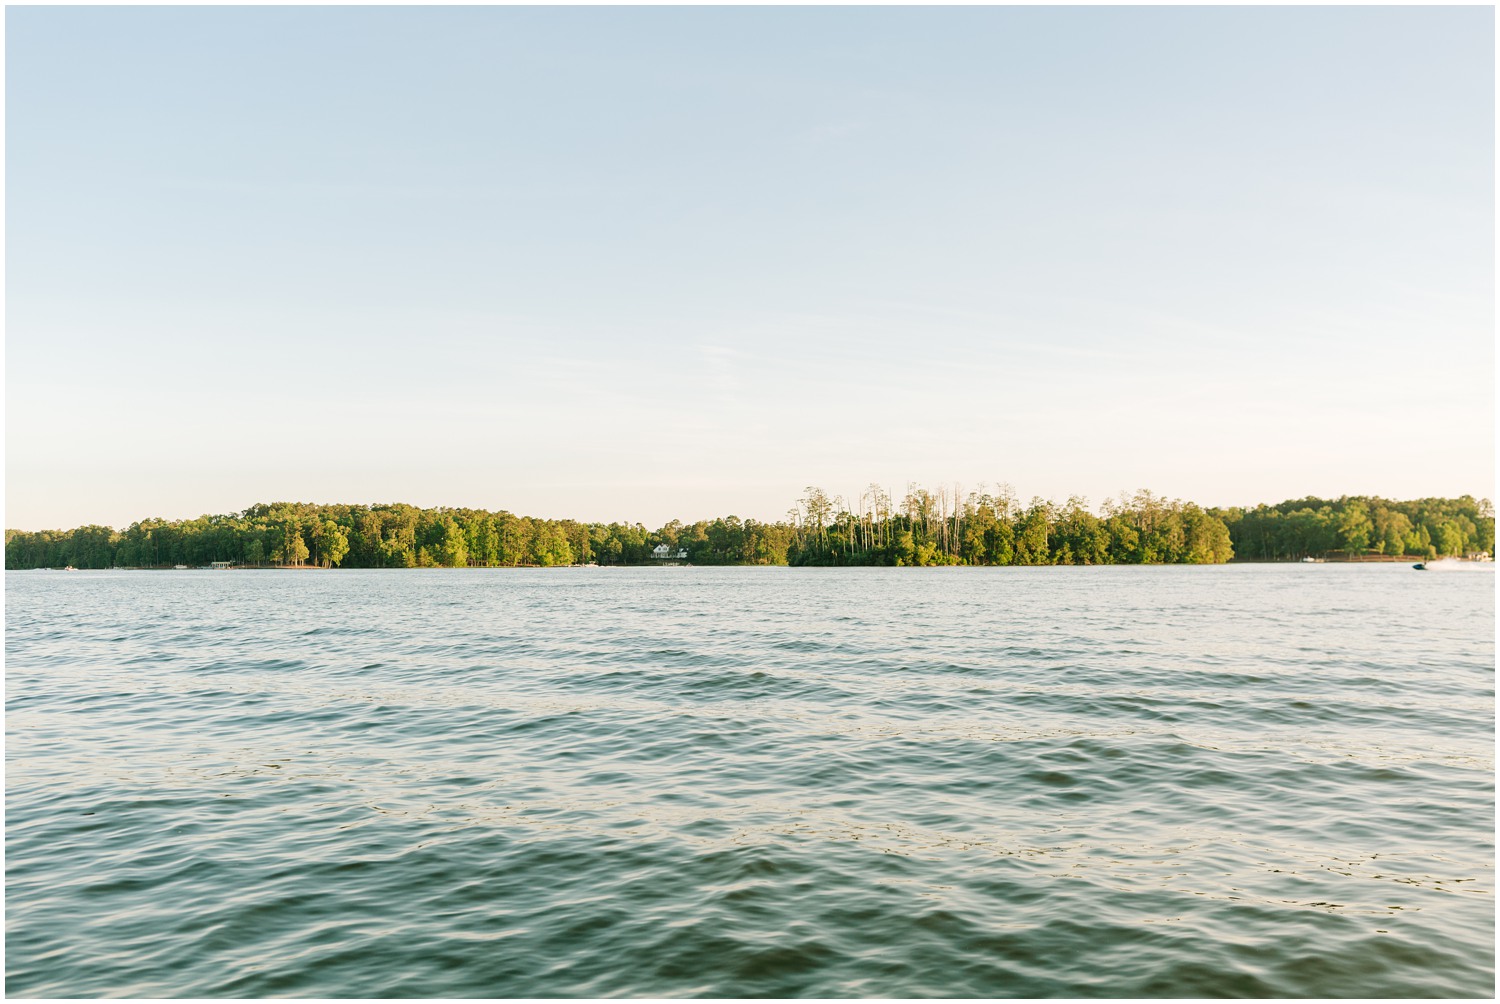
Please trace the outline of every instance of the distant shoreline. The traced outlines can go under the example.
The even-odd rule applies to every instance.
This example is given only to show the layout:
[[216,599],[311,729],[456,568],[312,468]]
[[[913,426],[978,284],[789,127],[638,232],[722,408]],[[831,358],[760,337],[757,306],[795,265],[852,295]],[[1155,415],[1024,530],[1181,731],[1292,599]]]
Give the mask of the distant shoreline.
[[[239,565],[223,568],[200,566],[181,568],[162,566],[125,566],[89,569],[40,567],[29,569],[6,569],[10,571],[140,571],[161,572],[184,571],[306,571],[327,572],[350,571],[465,571],[553,569],[557,570],[670,568],[888,568],[899,567],[992,569],[997,568],[1026,568],[1033,569],[1064,568],[1169,567],[1169,563],[1158,562],[1127,565],[1121,563],[1009,565],[886,566],[874,565],[827,565],[793,566],[764,563],[724,563],[696,565],[690,562],[674,562],[665,564],[641,563],[549,565],[531,564],[503,565],[434,566],[403,568],[372,568],[356,566],[341,568],[312,565]],[[1405,564],[1436,561],[1471,564],[1494,564],[1494,559],[1451,556],[1434,559],[1424,559],[1416,555],[1396,556],[1373,555],[1361,557],[1338,557],[1318,558],[1310,562],[1304,559],[1232,559],[1218,565],[1383,564]]]
[[841,497],[810,486],[782,520],[763,522],[732,515],[686,523],[676,519],[653,531],[640,523],[607,523],[519,516],[511,512],[392,504],[261,503],[239,512],[180,520],[144,519],[120,531],[103,525],[41,531],[6,530],[6,568],[202,568],[210,565],[265,568],[604,567],[789,565],[903,567],[1206,564],[1320,561],[1397,562],[1490,555],[1494,549],[1494,513],[1490,501],[1469,496],[1398,501],[1374,497],[1304,498],[1250,508],[1210,508],[1143,490],[1092,506],[1077,495],[1060,504],[1036,496],[1024,504],[1006,485],[992,493],[941,487],[934,493],[912,483],[902,497],[871,484],[858,496]]

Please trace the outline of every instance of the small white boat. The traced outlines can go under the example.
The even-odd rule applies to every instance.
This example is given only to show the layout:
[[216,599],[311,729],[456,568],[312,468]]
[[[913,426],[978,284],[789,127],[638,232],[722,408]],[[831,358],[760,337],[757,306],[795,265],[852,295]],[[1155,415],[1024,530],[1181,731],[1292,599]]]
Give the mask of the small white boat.
[[188,570],[189,566],[182,564],[174,565],[174,570]]

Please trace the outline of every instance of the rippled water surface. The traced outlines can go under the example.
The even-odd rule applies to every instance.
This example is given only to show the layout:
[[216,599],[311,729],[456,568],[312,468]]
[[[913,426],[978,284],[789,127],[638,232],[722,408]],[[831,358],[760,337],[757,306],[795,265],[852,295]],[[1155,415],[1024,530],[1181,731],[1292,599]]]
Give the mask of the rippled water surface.
[[11,995],[832,996],[1489,996],[1493,990],[1493,569],[1421,573],[1400,565],[1086,569],[632,569],[7,573],[7,990]]

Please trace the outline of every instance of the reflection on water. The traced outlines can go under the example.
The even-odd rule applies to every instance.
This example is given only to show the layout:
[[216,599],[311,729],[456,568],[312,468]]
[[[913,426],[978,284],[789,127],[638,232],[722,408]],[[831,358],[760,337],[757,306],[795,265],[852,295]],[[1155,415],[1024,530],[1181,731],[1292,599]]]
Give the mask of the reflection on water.
[[851,570],[714,569],[7,574],[7,992],[14,996],[108,995],[735,996],[1474,996],[1493,992],[1493,574],[1422,576],[1405,566]]

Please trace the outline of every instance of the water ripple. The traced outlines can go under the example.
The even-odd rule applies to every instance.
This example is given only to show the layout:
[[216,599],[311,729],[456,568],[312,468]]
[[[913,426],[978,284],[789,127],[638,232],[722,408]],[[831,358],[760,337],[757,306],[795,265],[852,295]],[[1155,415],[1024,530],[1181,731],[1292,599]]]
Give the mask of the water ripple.
[[1311,996],[1490,996],[1493,991],[1493,579],[1489,576],[1410,576],[1397,567],[1204,569],[902,570],[729,569],[7,575],[7,993],[13,996]]

